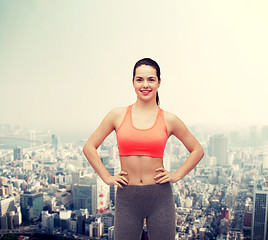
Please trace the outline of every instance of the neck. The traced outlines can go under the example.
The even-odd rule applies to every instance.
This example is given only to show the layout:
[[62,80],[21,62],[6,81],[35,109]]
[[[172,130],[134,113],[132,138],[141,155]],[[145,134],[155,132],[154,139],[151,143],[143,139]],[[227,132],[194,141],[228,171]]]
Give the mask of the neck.
[[158,106],[155,100],[149,101],[141,101],[140,99],[136,99],[138,100],[134,103],[136,109],[141,109],[146,110],[150,109],[151,110],[157,108],[158,108]]

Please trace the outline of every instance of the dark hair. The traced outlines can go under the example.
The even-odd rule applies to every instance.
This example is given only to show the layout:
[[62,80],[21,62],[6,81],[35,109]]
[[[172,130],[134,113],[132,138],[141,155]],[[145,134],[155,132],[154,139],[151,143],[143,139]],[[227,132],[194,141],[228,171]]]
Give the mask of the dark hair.
[[[136,71],[136,68],[142,65],[148,65],[152,67],[156,70],[157,78],[158,76],[158,81],[160,81],[160,68],[156,61],[153,60],[149,58],[144,58],[142,59],[137,62],[136,63],[133,70],[133,82],[134,80],[135,75]],[[156,98],[156,102],[158,106],[160,103],[158,92],[157,91]]]

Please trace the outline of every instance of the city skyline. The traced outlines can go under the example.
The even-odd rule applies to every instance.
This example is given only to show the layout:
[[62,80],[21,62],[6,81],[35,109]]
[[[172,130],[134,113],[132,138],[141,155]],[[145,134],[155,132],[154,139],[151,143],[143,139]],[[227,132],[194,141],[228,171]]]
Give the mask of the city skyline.
[[0,63],[2,67],[0,73],[1,88],[0,93],[1,123],[21,124],[29,127],[64,131],[69,130],[89,133],[98,126],[106,114],[115,106],[125,106],[135,102],[136,98],[131,82],[133,65],[142,57],[151,57],[159,63],[162,73],[162,83],[159,90],[161,107],[179,116],[188,126],[194,124],[207,124],[268,125],[268,113],[265,109],[265,105],[268,101],[267,43],[268,37],[265,26],[268,19],[266,12],[268,5],[266,1],[251,2],[247,1],[231,1],[219,2],[211,1],[195,2],[183,1],[177,2],[169,1],[164,4],[160,1],[139,1],[132,3],[117,0],[112,2],[106,1],[82,1],[74,3],[73,1],[48,1],[44,2],[28,1],[19,2],[11,1],[0,1]]

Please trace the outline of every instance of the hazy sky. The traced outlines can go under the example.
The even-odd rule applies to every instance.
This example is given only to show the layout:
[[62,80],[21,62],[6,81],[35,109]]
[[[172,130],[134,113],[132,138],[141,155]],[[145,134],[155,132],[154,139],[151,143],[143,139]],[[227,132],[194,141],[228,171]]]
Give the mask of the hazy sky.
[[132,69],[136,61],[144,57],[151,57],[159,63],[162,73],[162,82],[159,92],[162,108],[179,116],[187,125],[196,124],[268,124],[268,113],[267,109],[268,97],[268,33],[267,29],[268,19],[268,0],[227,0],[223,1],[213,0],[153,1],[99,0],[56,0],[36,1],[20,0],[14,1],[0,0],[0,123],[22,124],[27,126],[78,131],[87,131],[98,126],[103,117],[114,107],[128,105],[136,101],[136,96],[132,86]]

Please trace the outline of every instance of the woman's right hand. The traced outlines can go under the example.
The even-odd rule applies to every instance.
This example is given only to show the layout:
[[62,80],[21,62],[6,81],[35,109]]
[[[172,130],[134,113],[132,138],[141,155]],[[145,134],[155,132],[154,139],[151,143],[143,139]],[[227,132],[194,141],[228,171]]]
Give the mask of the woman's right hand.
[[127,172],[123,171],[120,172],[120,173],[114,176],[110,176],[106,179],[105,183],[111,186],[112,185],[116,185],[121,188],[123,188],[122,184],[127,185],[128,183],[128,179],[123,175],[127,175]]

